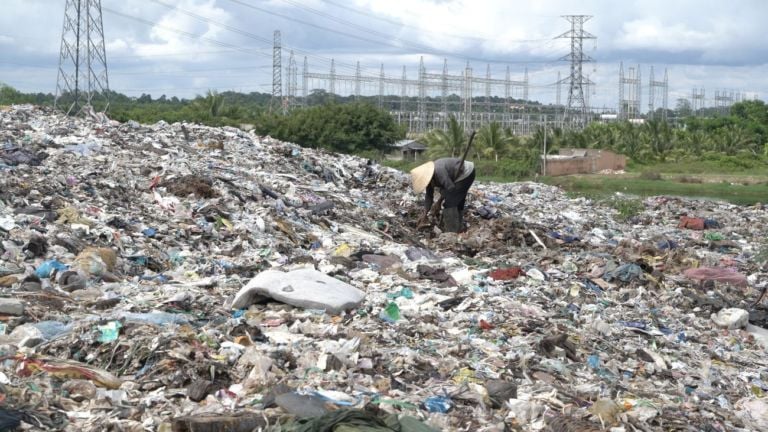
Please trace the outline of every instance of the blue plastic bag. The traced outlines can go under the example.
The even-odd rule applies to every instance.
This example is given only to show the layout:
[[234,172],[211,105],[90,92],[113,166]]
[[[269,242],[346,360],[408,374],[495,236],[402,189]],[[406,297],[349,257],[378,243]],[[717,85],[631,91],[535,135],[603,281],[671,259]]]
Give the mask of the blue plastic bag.
[[35,271],[36,276],[40,278],[49,278],[54,271],[64,271],[68,269],[68,266],[56,260],[49,260],[42,263],[38,267]]

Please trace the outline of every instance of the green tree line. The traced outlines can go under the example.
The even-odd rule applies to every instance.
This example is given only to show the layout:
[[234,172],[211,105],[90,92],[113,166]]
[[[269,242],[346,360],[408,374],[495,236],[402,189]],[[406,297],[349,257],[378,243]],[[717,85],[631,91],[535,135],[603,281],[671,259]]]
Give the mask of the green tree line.
[[[293,107],[285,116],[280,107],[270,110],[271,95],[262,93],[210,92],[189,100],[162,96],[156,99],[146,94],[135,99],[112,91],[107,95],[109,100],[108,114],[110,118],[120,121],[134,120],[143,123],[152,123],[162,120],[170,123],[183,121],[216,126],[238,126],[249,123],[260,135],[268,135],[303,146],[349,153],[381,153],[387,151],[390,145],[405,136],[405,131],[399,127],[388,113],[364,102],[335,103],[321,93],[313,92],[313,103],[323,103],[323,105],[304,107]],[[0,105],[19,104],[53,105],[54,97],[50,94],[25,94],[7,86],[0,85]],[[65,95],[59,101],[62,107],[67,107],[72,99]],[[100,110],[104,108],[95,103],[94,109]]]
[[[635,164],[648,164],[694,160],[709,160],[738,166],[764,164],[768,158],[768,108],[762,100],[734,103],[728,115],[679,118],[674,124],[651,119],[639,124],[624,122],[605,123],[593,122],[581,130],[537,129],[529,136],[520,136],[496,123],[489,123],[478,131],[471,157],[481,163],[487,175],[508,178],[528,177],[538,171],[546,134],[547,154],[556,154],[560,148],[589,148],[608,149],[627,156]],[[162,96],[154,99],[149,95],[132,98],[116,92],[109,92],[109,117],[121,121],[133,120],[143,123],[188,121],[217,126],[252,124],[258,133],[306,146],[350,153],[386,152],[389,145],[405,136],[405,131],[396,124],[386,111],[376,108],[373,98],[342,97],[316,89],[308,97],[309,107],[293,107],[286,116],[280,108],[269,110],[271,95],[263,93],[209,92],[191,99]],[[419,139],[428,146],[428,157],[457,156],[465,149],[468,134],[455,119],[451,117],[447,130],[432,130]],[[53,95],[41,93],[23,93],[0,83],[0,105],[25,103],[53,105]]]
[[[635,164],[655,164],[659,163],[703,160],[717,162],[735,169],[746,168],[768,167],[768,107],[762,100],[738,102],[731,107],[730,115],[710,118],[690,117],[675,126],[670,123],[652,119],[639,124],[624,122],[605,123],[593,122],[581,130],[565,130],[558,128],[548,128],[546,132],[547,154],[557,154],[561,148],[583,148],[606,149],[625,155]],[[545,133],[543,128],[536,129],[531,136],[517,136],[497,123],[488,123],[477,132],[476,140],[470,153],[476,159],[482,161],[487,176],[512,177],[529,177],[537,172],[544,149]],[[461,155],[467,143],[467,131],[451,116],[447,130],[432,130],[424,136],[423,141],[428,146],[427,157],[434,158]]]

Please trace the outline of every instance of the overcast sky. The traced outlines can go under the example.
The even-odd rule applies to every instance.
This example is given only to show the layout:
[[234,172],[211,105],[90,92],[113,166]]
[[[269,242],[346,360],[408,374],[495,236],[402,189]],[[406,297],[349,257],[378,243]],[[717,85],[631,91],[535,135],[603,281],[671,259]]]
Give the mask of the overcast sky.
[[[522,80],[526,66],[529,72],[529,98],[546,103],[555,102],[557,71],[564,77],[569,73],[569,63],[557,60],[570,51],[570,40],[555,38],[571,28],[562,15],[572,14],[593,15],[584,28],[597,38],[585,41],[584,52],[597,61],[585,65],[584,71],[596,84],[589,95],[592,106],[617,106],[619,62],[624,62],[625,72],[639,64],[642,83],[642,110],[647,110],[649,69],[654,66],[656,80],[661,80],[666,67],[669,75],[669,104],[672,109],[678,97],[690,97],[692,88],[704,88],[711,106],[716,91],[740,92],[763,99],[768,95],[768,48],[763,31],[768,23],[768,2],[761,0],[708,1],[654,0],[621,2],[602,0],[583,1],[437,0],[102,0],[110,88],[134,96],[143,94],[190,97],[210,89],[271,92],[273,30],[282,31],[283,67],[287,67],[290,50],[294,50],[299,72],[298,85],[300,94],[302,65],[306,54],[310,73],[329,73],[331,58],[335,59],[337,75],[355,76],[355,62],[360,61],[363,76],[378,76],[382,62],[387,76],[401,78],[404,65],[409,79],[416,79],[421,56],[429,73],[440,73],[447,58],[449,73],[459,75],[469,60],[475,76],[485,76],[488,62],[493,77],[503,79],[509,65],[513,80]],[[65,0],[3,0],[4,13],[0,15],[0,81],[24,91],[54,92]],[[346,94],[355,91],[353,82],[338,81],[335,91]],[[379,85],[374,80],[360,88],[364,94],[376,94]],[[310,79],[310,89],[328,86],[323,79]],[[399,86],[387,86],[386,93],[400,94]],[[483,84],[474,89],[475,96],[485,94]],[[515,88],[513,96],[522,97],[522,90]],[[562,89],[563,103],[567,98],[567,86]],[[503,86],[491,90],[502,96]],[[429,92],[439,96],[439,88]]]

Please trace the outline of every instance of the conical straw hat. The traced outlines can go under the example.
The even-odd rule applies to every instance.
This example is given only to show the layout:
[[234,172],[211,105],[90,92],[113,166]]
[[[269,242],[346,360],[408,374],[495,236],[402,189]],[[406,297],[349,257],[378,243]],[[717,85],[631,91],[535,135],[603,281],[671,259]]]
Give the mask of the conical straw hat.
[[435,169],[434,162],[430,161],[415,168],[410,171],[412,178],[412,182],[413,188],[415,193],[420,193],[424,191],[431,180]]

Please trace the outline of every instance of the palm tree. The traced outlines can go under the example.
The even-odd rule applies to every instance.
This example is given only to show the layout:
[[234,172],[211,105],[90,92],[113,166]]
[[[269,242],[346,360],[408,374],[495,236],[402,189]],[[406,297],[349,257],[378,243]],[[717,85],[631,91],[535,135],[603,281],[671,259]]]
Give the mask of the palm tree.
[[205,118],[211,119],[217,117],[222,113],[222,109],[224,105],[224,99],[219,93],[213,90],[209,90],[205,97],[199,97],[194,100],[192,106],[197,113]]
[[677,140],[687,152],[694,154],[692,155],[700,156],[710,145],[710,136],[702,130],[699,129],[688,132],[679,130],[677,132],[678,136]]
[[601,131],[600,142],[601,148],[611,150],[617,152],[619,151],[620,134],[620,130],[617,126],[613,124],[609,124],[602,128]]
[[436,129],[431,131],[424,136],[424,141],[428,148],[427,153],[430,158],[435,158],[448,156],[453,157],[457,157],[461,155],[467,142],[467,138],[463,126],[458,123],[454,116],[450,116],[448,124],[448,130]]
[[734,155],[742,150],[753,150],[753,145],[755,141],[754,136],[750,134],[744,129],[735,125],[730,125],[724,128],[720,128],[714,138],[715,150],[723,153],[727,155]]
[[582,130],[581,134],[583,138],[582,142],[585,148],[595,148],[599,149],[604,148],[603,143],[604,129],[603,125],[596,123],[591,123],[586,127]]
[[497,163],[500,156],[502,156],[508,153],[510,149],[511,141],[510,136],[503,132],[501,125],[497,122],[491,122],[480,129],[478,136],[478,147],[482,153],[488,156],[492,156]]
[[620,148],[622,153],[632,159],[637,161],[642,149],[642,143],[639,131],[634,125],[629,122],[624,122],[620,131]]
[[642,131],[649,145],[652,152],[659,160],[664,161],[667,153],[670,149],[672,144],[672,133],[668,123],[653,119],[646,122],[642,127]]
[[[565,147],[566,138],[563,129],[555,127],[553,128],[547,128],[546,135],[546,154],[556,154],[559,150],[561,148]],[[538,126],[535,130],[529,141],[529,147],[535,147],[540,154],[543,151],[545,135],[544,128]],[[520,144],[518,142],[515,147]]]

